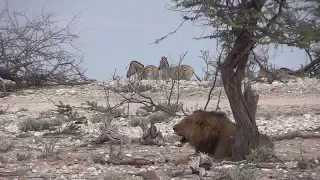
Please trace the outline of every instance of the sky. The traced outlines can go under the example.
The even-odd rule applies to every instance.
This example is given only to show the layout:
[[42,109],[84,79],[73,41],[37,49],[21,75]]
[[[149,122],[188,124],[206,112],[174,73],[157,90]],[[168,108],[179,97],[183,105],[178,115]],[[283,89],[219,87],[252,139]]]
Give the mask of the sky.
[[[136,60],[145,65],[153,64],[158,66],[162,56],[167,56],[170,63],[178,63],[180,54],[189,51],[182,63],[193,66],[196,73],[201,77],[205,76],[202,69],[205,65],[202,59],[200,50],[209,50],[211,55],[216,52],[216,44],[215,40],[195,40],[191,38],[202,36],[203,28],[198,26],[194,26],[190,23],[186,23],[181,27],[179,31],[158,44],[150,44],[159,38],[176,29],[182,21],[181,13],[168,10],[165,5],[171,0],[162,1],[140,0],[136,1],[130,0],[125,1],[87,0],[9,0],[9,9],[21,11],[27,10],[28,13],[41,14],[43,7],[45,12],[50,12],[56,14],[55,18],[62,26],[70,21],[74,15],[84,10],[78,19],[77,27],[74,32],[81,32],[78,41],[80,49],[84,52],[84,67],[88,68],[86,75],[91,78],[99,80],[109,80],[116,68],[118,76],[125,76],[126,72],[126,68],[132,60]],[[275,63],[281,67],[286,67],[294,69],[298,69],[300,65],[305,63],[306,57],[304,51],[294,48],[285,47],[275,52],[271,52],[271,57],[270,62]],[[0,0],[1,5],[0,7],[4,7],[4,0]]]

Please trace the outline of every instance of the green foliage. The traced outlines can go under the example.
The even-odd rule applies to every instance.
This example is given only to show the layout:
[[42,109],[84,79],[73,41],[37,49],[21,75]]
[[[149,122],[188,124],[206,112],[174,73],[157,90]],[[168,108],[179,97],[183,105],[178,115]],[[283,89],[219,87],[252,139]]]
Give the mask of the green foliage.
[[63,122],[57,119],[50,120],[46,120],[38,119],[29,118],[20,123],[19,129],[24,132],[33,131],[51,130],[52,130],[56,129],[53,127],[57,126],[60,126],[62,123]]

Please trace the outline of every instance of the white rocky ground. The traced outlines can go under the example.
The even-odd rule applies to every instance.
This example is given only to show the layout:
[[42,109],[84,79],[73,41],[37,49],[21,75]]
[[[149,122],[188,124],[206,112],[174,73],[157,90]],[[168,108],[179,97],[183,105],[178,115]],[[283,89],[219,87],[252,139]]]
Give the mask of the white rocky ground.
[[[192,174],[188,164],[181,159],[195,152],[190,146],[179,147],[175,146],[175,137],[172,130],[173,124],[177,123],[182,118],[176,118],[170,121],[156,124],[157,128],[161,131],[167,141],[164,146],[150,146],[140,145],[136,143],[123,145],[123,153],[130,157],[143,158],[154,161],[153,165],[140,167],[125,165],[112,165],[106,164],[102,165],[94,162],[94,158],[98,156],[109,159],[109,144],[95,145],[83,145],[101,134],[99,127],[100,123],[95,122],[100,119],[98,113],[82,109],[78,109],[79,114],[85,116],[88,121],[87,125],[81,124],[80,135],[57,135],[43,136],[48,130],[23,132],[19,128],[22,122],[32,119],[55,119],[49,112],[57,109],[52,101],[56,103],[61,102],[79,107],[87,101],[96,101],[100,105],[106,105],[106,95],[101,81],[95,84],[71,87],[60,87],[24,90],[0,99],[0,110],[9,106],[8,110],[0,116],[0,134],[1,138],[0,153],[0,179],[149,179],[145,176],[135,174],[149,170],[155,174],[159,179],[200,179],[199,175]],[[254,83],[253,88],[258,90],[260,97],[258,105],[257,122],[260,131],[272,136],[295,131],[305,132],[310,131],[320,131],[320,80],[307,78],[292,80],[286,84],[277,82],[272,84]],[[275,149],[276,155],[281,159],[287,162],[286,166],[291,169],[256,169],[254,176],[258,179],[320,179],[320,168],[316,167],[303,170],[298,168],[294,169],[297,163],[302,157],[307,159],[320,157],[319,147],[320,139],[296,139],[277,141]],[[203,108],[206,102],[211,83],[207,82],[181,82],[181,100],[188,113],[196,109]],[[171,86],[163,82],[152,82],[144,81],[143,84],[150,84],[152,90],[142,93],[151,97],[156,102],[164,102]],[[140,138],[142,134],[141,128],[130,126],[131,118],[120,117],[112,121],[121,134],[134,138]],[[215,164],[202,179],[218,179],[217,171],[221,168],[229,169],[231,165],[221,167]],[[221,110],[226,111],[232,120],[233,119],[226,96],[222,89],[220,106]],[[216,87],[213,93],[213,98],[209,104],[209,109],[215,109],[221,87]],[[116,104],[122,101],[120,95],[110,92],[109,102]],[[134,115],[140,105],[130,104],[130,114]],[[44,156],[46,150],[50,144],[55,144],[50,155]],[[107,87],[119,87],[117,82],[104,82]],[[58,142],[53,142],[58,136]],[[63,128],[65,124],[58,127]]]

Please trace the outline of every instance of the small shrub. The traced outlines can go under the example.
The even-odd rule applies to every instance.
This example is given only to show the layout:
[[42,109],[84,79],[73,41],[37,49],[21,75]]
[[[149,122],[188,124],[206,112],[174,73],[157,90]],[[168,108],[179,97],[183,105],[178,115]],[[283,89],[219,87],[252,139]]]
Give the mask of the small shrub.
[[67,104],[68,105],[63,104],[60,100],[59,103],[54,105],[58,108],[57,111],[59,114],[60,115],[65,116],[67,122],[75,121],[76,124],[86,124],[87,126],[87,122],[86,117],[82,116],[80,116],[78,112],[71,107],[71,106]]
[[242,168],[237,167],[226,170],[223,170],[223,173],[222,173],[224,177],[223,179],[234,180],[252,180],[256,179],[255,174],[255,170],[256,169],[247,167],[248,168]]
[[88,101],[86,103],[89,107],[84,108],[91,111],[101,112],[100,113],[108,114],[109,116],[113,116],[113,118],[121,117],[121,116],[125,114],[125,108],[114,107],[110,107],[110,105],[106,105],[108,106],[106,107],[100,105],[99,106],[97,102],[93,101],[92,102]]
[[132,92],[143,92],[150,91],[154,92],[155,91],[152,85],[150,84],[143,84],[140,82],[130,82],[127,84],[122,84],[118,83],[116,87],[110,87],[110,91],[111,90],[115,92],[129,93]]
[[[129,178],[123,175],[119,174],[118,174],[114,172],[111,172],[109,173],[104,176],[104,180],[126,180]],[[131,179],[130,177],[129,179]]]
[[14,143],[10,141],[2,140],[1,139],[0,148],[0,152],[3,153],[7,152],[13,149],[14,147]]
[[49,111],[44,111],[40,112],[40,115],[39,113],[38,119],[50,118],[55,116],[58,114],[52,110],[47,110]]
[[40,158],[45,158],[54,154],[54,150],[56,145],[59,140],[59,138],[53,138],[55,139],[51,139],[49,142],[45,143],[43,151],[43,154],[38,157]]
[[30,155],[32,154],[27,154],[21,153],[23,154],[18,153],[17,156],[17,160],[19,161],[23,161],[30,160],[32,156]]
[[273,150],[269,148],[262,147],[251,151],[251,152],[247,157],[247,162],[252,163],[269,162],[273,162],[278,159],[273,152]]
[[170,115],[164,112],[160,111],[153,113],[149,116],[150,121],[152,121],[156,123],[163,122],[164,122],[170,118]]
[[297,166],[299,169],[303,169],[304,170],[309,168],[309,163],[305,160],[304,159],[299,161],[298,160]]
[[145,123],[149,123],[149,121],[150,121],[148,117],[139,117],[135,116],[133,117],[132,118],[130,122],[129,121],[130,126],[135,127],[139,126],[140,124],[144,122]]
[[6,113],[9,108],[9,104],[5,109],[1,104],[0,106],[0,115],[2,115]]
[[106,161],[103,155],[95,154],[91,156],[92,160],[95,164],[99,164],[103,165],[106,164]]
[[150,113],[142,107],[146,107],[148,106],[143,106],[134,113],[138,116],[140,116],[145,117],[149,115]]
[[20,108],[19,108],[18,112],[25,112],[30,110],[27,109],[22,107]]
[[29,118],[24,121],[20,123],[20,125],[19,129],[24,132],[33,131],[49,130],[53,130],[55,129],[54,126],[58,126],[62,125],[62,121],[61,121],[57,119],[47,120],[42,120]]
[[272,112],[267,112],[263,114],[264,118],[267,120],[269,120],[273,118],[273,114],[270,113]]
[[105,114],[96,114],[98,115],[94,115],[90,121],[94,124],[97,123],[103,122],[105,119]]
[[145,110],[147,112],[153,112],[154,111],[154,107],[152,106],[151,106],[144,105],[140,107],[140,109]]

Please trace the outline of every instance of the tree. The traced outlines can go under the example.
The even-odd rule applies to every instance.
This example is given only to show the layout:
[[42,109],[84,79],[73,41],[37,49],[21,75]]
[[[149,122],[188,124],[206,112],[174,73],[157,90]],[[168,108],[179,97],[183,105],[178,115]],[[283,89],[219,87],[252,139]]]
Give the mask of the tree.
[[81,66],[83,60],[81,51],[77,49],[74,42],[80,36],[72,32],[74,28],[78,14],[64,27],[58,25],[57,21],[53,20],[53,14],[42,12],[42,14],[30,17],[26,12],[13,12],[8,9],[7,5],[0,13],[0,78],[7,79],[13,81],[21,88],[22,83],[27,86],[38,86],[50,84],[60,84],[69,85],[92,82],[84,75],[85,71]]
[[[258,129],[255,120],[255,113],[258,100],[258,95],[250,89],[250,83],[245,84],[244,94],[241,87],[249,57],[249,53],[255,50],[256,45],[267,45],[271,44],[280,45],[286,45],[301,48],[305,48],[316,41],[319,42],[320,34],[319,18],[320,10],[320,4],[319,0],[309,0],[305,2],[292,0],[210,0],[171,0],[174,4],[170,9],[181,13],[184,19],[182,23],[189,21],[195,24],[200,22],[204,27],[213,29],[213,33],[196,39],[217,39],[218,43],[224,48],[225,59],[219,65],[224,86],[237,126],[237,134],[235,140],[233,159],[238,160],[245,159],[251,149],[256,149],[258,142]],[[155,41],[158,43],[169,35],[167,35]]]

